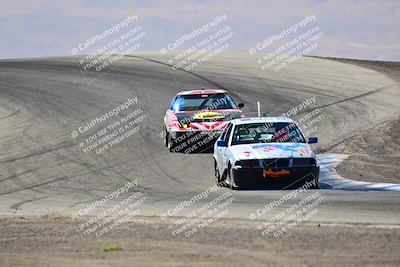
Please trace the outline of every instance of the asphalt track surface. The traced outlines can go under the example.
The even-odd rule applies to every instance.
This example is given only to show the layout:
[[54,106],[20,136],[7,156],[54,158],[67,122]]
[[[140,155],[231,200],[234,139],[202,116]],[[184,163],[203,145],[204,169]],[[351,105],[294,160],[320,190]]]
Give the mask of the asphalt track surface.
[[[141,215],[159,216],[175,206],[214,185],[212,157],[210,153],[191,154],[169,153],[163,144],[162,130],[164,114],[172,98],[178,91],[202,88],[224,88],[230,91],[235,100],[245,104],[244,112],[256,112],[256,100],[261,100],[263,112],[269,115],[279,115],[301,104],[308,98],[315,97],[316,103],[309,106],[297,116],[320,107],[325,117],[318,125],[318,130],[315,134],[321,141],[315,148],[320,153],[325,153],[348,137],[382,122],[398,118],[400,111],[400,96],[399,83],[378,72],[348,64],[313,58],[301,58],[279,73],[262,71],[258,66],[255,58],[243,53],[229,53],[210,60],[189,72],[173,69],[164,63],[168,59],[151,53],[125,57],[109,71],[95,72],[81,71],[76,63],[79,58],[67,57],[7,60],[0,60],[0,214],[19,214],[32,215],[55,214],[69,215],[97,199],[101,198],[122,186],[129,180],[137,180],[138,185],[134,190],[143,192],[146,196],[146,201],[141,208]],[[325,189],[318,190],[326,200],[320,204],[318,213],[309,221],[332,223],[355,223],[398,224],[400,220],[400,200],[398,192],[385,192]],[[75,138],[71,138],[71,132],[94,117],[124,103],[129,96],[136,98],[146,117],[138,132],[125,143],[119,145],[99,156],[87,156],[79,147]],[[247,219],[256,210],[290,192],[289,191],[267,190],[231,191],[235,199],[226,217]],[[211,194],[217,196],[230,189],[221,188]],[[289,207],[289,201],[277,209]],[[311,194],[316,190],[309,190],[306,194]]]

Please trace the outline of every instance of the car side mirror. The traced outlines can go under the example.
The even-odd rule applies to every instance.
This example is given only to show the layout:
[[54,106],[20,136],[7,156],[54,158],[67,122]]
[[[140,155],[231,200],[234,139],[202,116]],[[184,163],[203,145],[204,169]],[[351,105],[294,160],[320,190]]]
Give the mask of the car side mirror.
[[308,143],[311,144],[313,144],[318,143],[318,138],[316,137],[311,137],[308,139]]
[[244,106],[244,103],[238,103],[238,107],[241,108],[245,107]]
[[220,147],[227,147],[227,142],[224,140],[218,140],[217,142],[217,146]]

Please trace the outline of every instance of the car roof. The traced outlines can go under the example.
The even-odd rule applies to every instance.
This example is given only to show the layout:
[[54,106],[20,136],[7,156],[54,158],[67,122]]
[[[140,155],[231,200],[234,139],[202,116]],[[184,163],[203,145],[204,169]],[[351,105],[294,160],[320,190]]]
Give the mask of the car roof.
[[221,89],[199,89],[201,90],[196,90],[182,91],[177,94],[178,95],[189,95],[206,94],[215,94],[222,93],[227,94],[229,93],[225,90]]
[[231,121],[233,124],[237,125],[255,123],[272,123],[276,122],[289,123],[293,123],[295,122],[291,119],[286,117],[245,117],[243,118],[235,119]]

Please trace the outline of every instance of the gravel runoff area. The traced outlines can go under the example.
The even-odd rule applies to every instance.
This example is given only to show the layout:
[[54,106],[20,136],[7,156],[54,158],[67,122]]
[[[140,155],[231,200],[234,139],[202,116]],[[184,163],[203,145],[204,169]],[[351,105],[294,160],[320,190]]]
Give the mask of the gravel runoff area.
[[[344,140],[329,151],[334,152],[352,155],[340,164],[337,168],[338,173],[344,177],[362,181],[375,182],[400,183],[400,167],[398,163],[400,160],[400,118],[383,121],[369,129],[356,133],[352,136]],[[400,62],[394,62],[362,60],[331,58],[329,59],[345,63],[352,64],[380,72],[400,83]]]
[[137,218],[134,222],[126,223],[118,230],[113,232],[111,236],[103,236],[99,240],[82,238],[77,232],[79,222],[67,217],[4,217],[0,219],[0,266],[56,266],[61,267],[82,266],[378,266],[399,266],[400,234],[399,226],[359,225],[305,224],[295,227],[283,236],[277,237],[263,237],[257,227],[257,223],[243,220],[220,220],[187,238],[173,236],[168,229],[169,221],[160,222],[159,218]]

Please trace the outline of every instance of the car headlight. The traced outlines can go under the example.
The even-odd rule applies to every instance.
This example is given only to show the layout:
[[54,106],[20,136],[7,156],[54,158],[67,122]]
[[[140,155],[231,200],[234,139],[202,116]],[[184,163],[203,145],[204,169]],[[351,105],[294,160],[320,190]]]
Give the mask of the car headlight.
[[234,167],[239,168],[244,167],[244,165],[242,161],[236,161]]
[[250,168],[259,167],[259,160],[257,159],[253,159],[251,160],[240,160],[235,162],[235,167],[240,168]]

